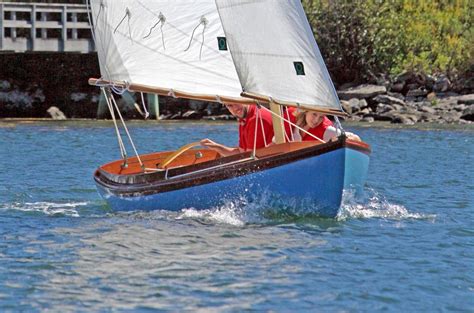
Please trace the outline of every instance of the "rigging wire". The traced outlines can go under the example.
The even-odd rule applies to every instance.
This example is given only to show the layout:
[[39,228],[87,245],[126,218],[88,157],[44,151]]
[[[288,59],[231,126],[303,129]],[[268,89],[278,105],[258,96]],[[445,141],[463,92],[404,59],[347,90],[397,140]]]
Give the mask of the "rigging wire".
[[[262,129],[263,139],[263,144],[264,144],[266,148],[267,146],[267,138],[265,136],[265,128],[263,126],[263,118],[260,118],[260,128]],[[257,123],[258,125],[258,121],[257,119]],[[257,125],[254,126],[257,127]],[[257,107],[258,109],[258,106]]]
[[119,116],[123,127],[128,137],[130,143],[134,151],[138,161],[143,170],[145,169],[143,162],[142,162],[134,143],[129,132],[125,122],[121,114],[116,101],[113,95],[114,94],[111,94],[111,98]]
[[110,90],[108,93],[105,88],[106,87],[102,87],[100,88],[106,100],[112,119],[114,123],[115,129],[122,158],[124,161],[124,165],[122,166],[126,167],[127,165],[127,153],[124,145],[116,119],[113,107],[109,97],[110,97]]
[[[286,132],[286,128],[285,131],[285,136],[287,140],[287,142],[291,142],[294,141],[294,136],[292,130],[291,132],[291,127],[289,127],[290,129],[290,134],[291,138],[290,139],[287,133]],[[288,107],[284,107],[284,115],[286,119],[290,120],[290,115],[288,114],[290,114],[288,110]]]
[[263,106],[260,106],[264,109],[269,112],[273,115],[279,117],[277,118],[283,119],[287,122],[292,126],[293,126],[307,134],[314,138],[322,143],[325,143],[325,141],[314,135],[305,130],[299,126],[291,122],[291,121],[284,118],[275,113]]
[[257,140],[258,124],[259,117],[260,113],[258,105],[256,108],[257,112],[257,120],[255,124],[254,139],[252,155],[251,154],[252,159],[255,159],[256,157],[256,144]]
[[334,116],[335,120],[336,128],[340,130],[341,132],[341,134],[345,135],[345,131],[342,126],[337,116]]

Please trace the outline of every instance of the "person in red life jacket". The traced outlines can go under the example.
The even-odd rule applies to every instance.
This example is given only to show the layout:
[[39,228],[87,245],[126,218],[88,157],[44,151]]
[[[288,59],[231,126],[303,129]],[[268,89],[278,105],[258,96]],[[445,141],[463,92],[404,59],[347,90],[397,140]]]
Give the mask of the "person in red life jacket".
[[[323,140],[326,142],[338,139],[336,138],[340,135],[340,131],[334,127],[333,123],[324,115],[320,113],[312,111],[301,111],[296,114],[296,120],[295,124],[306,131],[318,138]],[[294,141],[316,141],[317,139],[310,135],[294,127],[293,131],[293,135]],[[358,141],[361,141],[358,135],[349,132],[345,132],[346,136],[350,139]]]
[[267,111],[263,109],[257,110],[257,105],[246,105],[235,103],[224,104],[232,115],[238,118],[239,122],[239,147],[229,147],[215,142],[207,138],[200,141],[201,145],[217,152],[222,156],[227,156],[253,150],[254,146],[255,130],[257,126],[256,147],[258,149],[267,146],[271,143],[274,133],[271,114]]

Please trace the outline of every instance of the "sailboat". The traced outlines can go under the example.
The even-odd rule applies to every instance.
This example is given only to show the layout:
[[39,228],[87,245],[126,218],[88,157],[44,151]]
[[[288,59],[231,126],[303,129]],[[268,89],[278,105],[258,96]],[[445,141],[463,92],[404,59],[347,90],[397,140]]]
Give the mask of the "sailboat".
[[[345,115],[301,4],[300,0],[198,0],[90,0],[90,17],[100,65],[101,77],[90,79],[90,84],[100,87],[107,101],[115,127],[122,158],[99,167],[94,175],[98,191],[114,210],[180,210],[185,208],[206,209],[237,200],[255,201],[263,196],[276,205],[304,206],[306,210],[324,217],[336,217],[340,209],[343,191],[348,189],[361,190],[365,182],[369,163],[370,147],[367,143],[350,140],[344,134],[337,117]],[[148,93],[214,102],[253,105],[272,114],[276,142],[265,147],[225,157],[196,143],[190,143],[176,150],[139,155],[118,108],[114,95],[126,92]],[[333,116],[342,134],[334,141],[291,141],[285,133],[283,107],[294,107]],[[128,157],[122,137],[127,137],[136,155]]]

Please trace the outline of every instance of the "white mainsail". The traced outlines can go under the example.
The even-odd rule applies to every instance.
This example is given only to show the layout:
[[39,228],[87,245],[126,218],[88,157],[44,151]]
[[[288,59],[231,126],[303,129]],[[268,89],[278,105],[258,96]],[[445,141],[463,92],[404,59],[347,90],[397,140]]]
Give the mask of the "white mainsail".
[[271,99],[276,103],[298,106],[319,110],[342,111],[340,103],[307,19],[300,0],[216,0],[217,7],[240,81],[245,95]]
[[167,89],[187,93],[202,95],[210,95],[219,101],[219,97],[228,97],[249,101],[240,97],[242,90],[230,53],[225,43],[224,33],[214,0],[182,0],[178,1],[162,0],[90,0],[93,24],[102,78],[107,81]]

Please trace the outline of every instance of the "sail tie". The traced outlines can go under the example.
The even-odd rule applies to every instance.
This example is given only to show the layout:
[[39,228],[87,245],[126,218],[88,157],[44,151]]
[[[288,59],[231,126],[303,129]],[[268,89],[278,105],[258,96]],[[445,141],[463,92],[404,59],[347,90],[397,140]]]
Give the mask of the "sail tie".
[[216,101],[221,104],[224,104],[221,99],[219,95],[216,95]]
[[142,105],[145,113],[144,115],[139,109],[139,111],[146,120],[149,116],[149,113],[146,107],[144,97],[143,92],[139,93],[141,94]]
[[208,24],[208,20],[204,17],[206,16],[201,16],[200,22],[199,23],[194,29],[191,35],[191,37],[188,46],[184,51],[188,51],[191,45],[196,29],[201,25],[203,25],[202,36],[202,40],[200,50],[199,60],[201,60],[202,50],[202,49],[204,42],[204,36],[207,24]]
[[122,23],[125,19],[126,18],[128,17],[128,24],[129,36],[132,43],[133,44],[131,33],[130,21],[131,17],[131,12],[127,6],[126,11],[126,12],[124,16],[117,26],[115,28],[113,33],[115,34],[118,28]]
[[122,95],[127,91],[129,91],[130,83],[127,81],[123,81],[123,83],[118,84],[114,82],[111,83],[111,89],[117,94]]
[[166,21],[166,17],[160,11],[158,18],[159,18],[158,22],[153,25],[150,29],[148,34],[142,38],[145,39],[150,36],[153,30],[157,25],[161,23],[160,29],[161,31],[162,38],[162,42],[164,50],[166,50],[164,38],[163,29],[164,24]]

